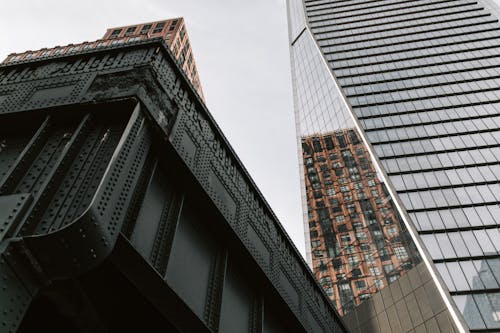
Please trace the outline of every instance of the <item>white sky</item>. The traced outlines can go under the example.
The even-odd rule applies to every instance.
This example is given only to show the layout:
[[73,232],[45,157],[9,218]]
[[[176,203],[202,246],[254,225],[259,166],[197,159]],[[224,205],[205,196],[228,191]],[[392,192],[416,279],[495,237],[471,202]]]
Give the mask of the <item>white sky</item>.
[[215,1],[197,0],[105,0],[67,1],[45,0],[20,0],[16,1],[3,1],[0,13],[0,59],[4,59],[9,53],[99,39],[109,27],[126,25],[180,16],[184,16],[208,107],[212,114],[300,251],[304,254],[304,245],[298,164],[293,114],[286,17],[285,0],[219,0]]

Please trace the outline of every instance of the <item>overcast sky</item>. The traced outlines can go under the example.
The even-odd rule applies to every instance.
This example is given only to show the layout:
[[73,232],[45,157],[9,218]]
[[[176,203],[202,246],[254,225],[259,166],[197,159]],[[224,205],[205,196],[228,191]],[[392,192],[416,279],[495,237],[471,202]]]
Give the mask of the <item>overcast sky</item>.
[[288,49],[285,0],[219,0],[215,1],[197,0],[123,0],[119,1],[95,0],[77,1],[43,0],[17,1],[3,1],[0,13],[0,58],[4,59],[9,53],[98,39],[104,34],[107,28],[181,16],[185,18],[190,39],[207,103],[209,109],[300,251],[304,254],[304,247],[298,164],[296,149]]

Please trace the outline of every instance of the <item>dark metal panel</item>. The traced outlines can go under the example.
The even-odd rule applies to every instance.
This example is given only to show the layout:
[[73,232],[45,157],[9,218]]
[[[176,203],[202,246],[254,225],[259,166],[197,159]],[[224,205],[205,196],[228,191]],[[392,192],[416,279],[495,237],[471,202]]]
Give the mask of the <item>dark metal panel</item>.
[[179,225],[175,234],[166,274],[166,281],[193,310],[201,319],[204,314],[207,301],[207,292],[210,288],[212,269],[211,267],[215,265],[218,257],[217,254],[220,250],[210,230],[203,225],[217,222],[212,220],[210,215],[202,214],[196,204],[188,201],[183,204],[180,216]]
[[[27,236],[23,239],[29,250],[29,254],[40,265],[44,275],[49,278],[60,277],[69,277],[94,267],[110,253],[126,216],[127,212],[127,205],[134,193],[133,189],[139,178],[139,171],[142,167],[149,148],[149,140],[146,127],[138,109],[136,109],[113,156],[89,208],[78,218],[64,228],[49,234],[37,236]],[[111,195],[115,190],[118,195]]]
[[[43,165],[33,142],[29,145],[34,152],[31,162],[19,167],[20,174],[9,191],[24,187],[50,189],[40,202],[40,216],[31,215],[32,224],[21,239],[11,240],[9,247],[15,250],[19,258],[16,271],[33,270],[19,275],[37,278],[33,291],[56,279],[74,279],[106,264],[108,257],[163,315],[185,331],[202,332],[244,323],[248,331],[261,331],[262,325],[271,331],[344,331],[340,320],[281,226],[182,72],[170,57],[164,44],[153,41],[141,44],[11,66],[0,66],[0,96],[0,114],[16,116],[35,111],[39,115],[50,115],[47,134],[41,135],[39,146],[57,156]],[[137,107],[126,128],[103,126],[99,117],[107,113],[100,103],[115,100],[114,113],[124,97],[134,97],[141,101],[142,112]],[[35,183],[20,185],[28,167],[35,164],[58,175],[52,183],[45,176]],[[87,130],[75,131],[84,114],[90,114]],[[61,135],[72,140],[72,145],[58,145]],[[226,274],[228,251],[233,263],[230,273]],[[39,217],[49,220],[48,229],[39,226]],[[61,105],[80,103],[77,111]],[[248,318],[245,323],[235,320],[236,316]],[[56,117],[49,108],[60,107]],[[31,235],[31,230],[37,230],[38,235]],[[127,120],[129,110],[123,109]],[[130,244],[120,233],[130,239]],[[238,310],[234,317],[230,313]]]
[[223,333],[242,332],[255,332],[255,328],[253,322],[259,310],[258,298],[256,294],[251,288],[242,273],[238,271],[235,263],[230,259],[228,263],[227,271],[224,283],[224,288],[222,298],[219,332]]
[[171,322],[183,332],[209,333],[212,332],[201,319],[184,301],[175,291],[171,289],[162,276],[160,276],[150,265],[144,265],[144,261],[142,257],[124,237],[120,236],[117,241],[116,246],[110,258],[113,264],[117,266],[146,298]]
[[[12,164],[6,163],[4,159],[2,161],[2,167],[6,166],[10,168],[2,175],[3,177],[0,181],[0,194],[9,193],[13,191],[15,184],[19,182],[23,172],[33,161],[45,141],[50,125],[50,117],[47,116],[36,132],[27,143],[22,151],[19,152]],[[25,130],[21,130],[18,125],[15,127],[19,128],[24,135]],[[30,138],[30,134],[22,136]],[[10,144],[11,143],[6,143],[5,145]]]
[[18,194],[6,195],[0,196],[0,240],[4,239],[7,234],[12,233],[12,229],[14,229],[20,222],[22,217],[26,212],[33,199],[29,193],[22,193]]

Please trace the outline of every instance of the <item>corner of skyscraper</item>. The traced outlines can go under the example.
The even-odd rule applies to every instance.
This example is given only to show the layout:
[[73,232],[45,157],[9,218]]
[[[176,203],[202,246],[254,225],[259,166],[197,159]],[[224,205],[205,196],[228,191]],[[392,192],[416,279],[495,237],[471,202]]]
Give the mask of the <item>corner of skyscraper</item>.
[[294,102],[300,163],[307,259],[319,281],[352,332],[500,332],[500,327],[500,28],[497,5],[492,1],[461,1],[424,0],[420,1],[288,0],[287,7]]

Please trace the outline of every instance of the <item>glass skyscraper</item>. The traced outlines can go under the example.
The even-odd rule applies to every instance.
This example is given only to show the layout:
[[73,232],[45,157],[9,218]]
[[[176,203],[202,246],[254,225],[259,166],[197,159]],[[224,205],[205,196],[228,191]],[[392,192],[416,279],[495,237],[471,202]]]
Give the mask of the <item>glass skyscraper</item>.
[[303,195],[308,260],[320,282],[353,331],[407,332],[414,331],[500,332],[500,26],[495,3],[463,0],[303,0],[288,0],[289,36]]

